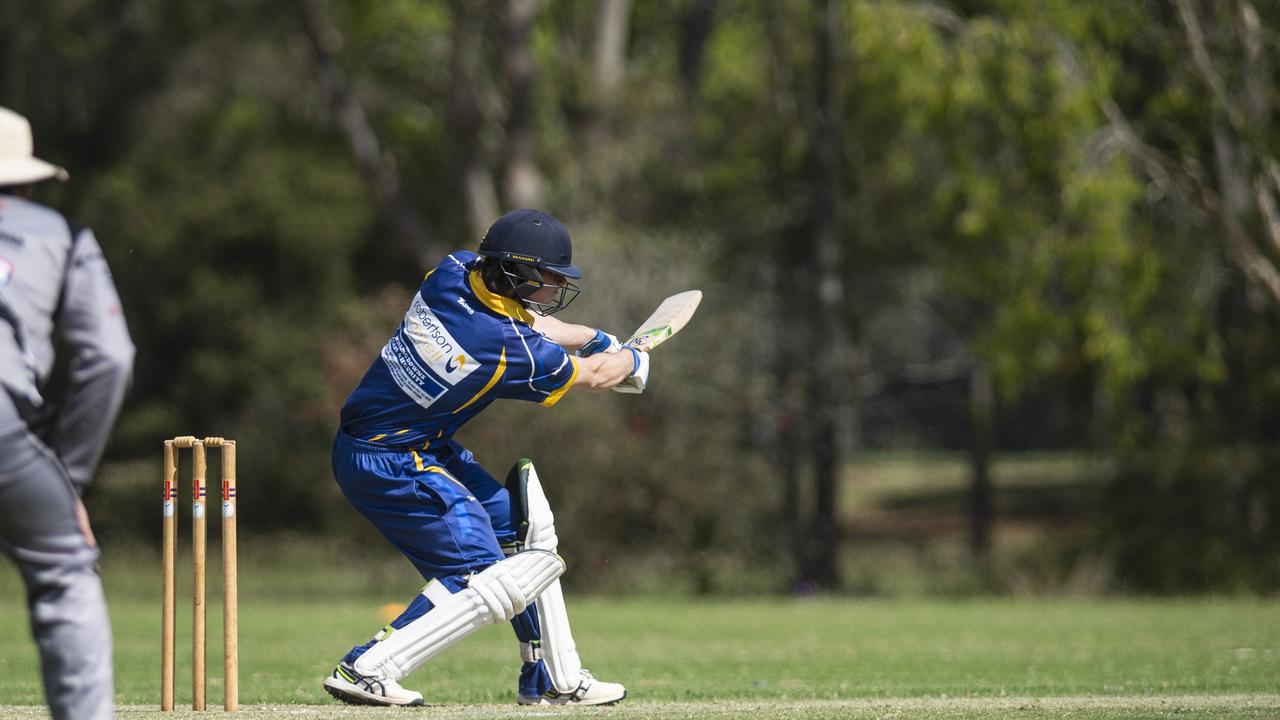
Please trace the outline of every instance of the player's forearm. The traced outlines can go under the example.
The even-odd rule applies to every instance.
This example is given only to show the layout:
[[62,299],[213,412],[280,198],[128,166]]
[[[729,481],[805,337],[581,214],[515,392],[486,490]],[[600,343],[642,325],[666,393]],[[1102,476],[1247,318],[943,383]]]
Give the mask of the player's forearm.
[[550,316],[541,316],[534,314],[534,328],[548,338],[566,350],[573,351],[577,350],[594,338],[595,330],[587,326],[567,323]]

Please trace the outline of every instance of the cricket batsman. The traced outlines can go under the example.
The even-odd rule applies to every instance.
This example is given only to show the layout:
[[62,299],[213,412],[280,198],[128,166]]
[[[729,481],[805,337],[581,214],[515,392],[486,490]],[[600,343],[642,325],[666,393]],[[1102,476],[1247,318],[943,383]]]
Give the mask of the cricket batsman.
[[365,643],[347,652],[324,683],[325,690],[344,703],[373,705],[421,705],[422,695],[399,685],[406,676],[483,625],[510,620],[519,641],[523,663],[518,685],[519,704],[614,704],[627,696],[623,685],[597,680],[582,666],[573,641],[558,579],[566,567],[558,554],[552,513],[531,462],[520,460],[500,485],[454,437],[455,432],[500,397],[554,406],[573,386],[596,392],[625,383],[630,391],[644,390],[650,365],[647,353],[621,346],[612,334],[552,318],[577,296],[581,270],[572,264],[570,234],[554,216],[526,208],[502,216],[489,228],[477,252],[453,252],[427,273],[397,329],[342,408],[332,455],[333,474],[346,498],[417,568],[427,583],[402,614]]

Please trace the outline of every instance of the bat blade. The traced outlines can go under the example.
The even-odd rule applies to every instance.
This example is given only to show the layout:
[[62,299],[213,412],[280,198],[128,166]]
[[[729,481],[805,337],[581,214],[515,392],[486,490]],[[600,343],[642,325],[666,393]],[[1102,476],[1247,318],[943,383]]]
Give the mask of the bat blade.
[[702,293],[698,290],[689,290],[671,296],[662,301],[657,308],[633,333],[624,345],[642,351],[648,351],[658,346],[685,326],[694,314],[702,298]]

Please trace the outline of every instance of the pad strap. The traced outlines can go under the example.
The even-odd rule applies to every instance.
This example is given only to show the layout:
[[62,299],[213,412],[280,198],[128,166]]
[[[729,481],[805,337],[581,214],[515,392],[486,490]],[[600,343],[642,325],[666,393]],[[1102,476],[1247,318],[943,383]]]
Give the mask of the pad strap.
[[436,579],[433,579],[425,585],[421,593],[425,598],[431,602],[433,606],[438,606],[448,601],[452,595],[445,586]]
[[543,659],[543,654],[541,646],[541,641],[535,640],[533,641],[520,643],[521,658],[524,663],[535,662]]

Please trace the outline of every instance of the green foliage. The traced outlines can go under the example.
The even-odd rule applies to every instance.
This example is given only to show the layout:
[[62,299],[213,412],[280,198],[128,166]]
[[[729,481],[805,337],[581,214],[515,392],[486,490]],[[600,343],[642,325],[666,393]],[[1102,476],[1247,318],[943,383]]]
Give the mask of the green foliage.
[[[1188,31],[1172,5],[1138,22],[1072,27],[1074,43],[1089,49],[1087,56],[1116,102],[1113,112],[1125,113],[1148,156],[1163,154],[1170,177],[1157,176],[1131,204],[1140,221],[1121,226],[1147,250],[1141,287],[1151,301],[1126,305],[1133,321],[1126,340],[1138,362],[1100,395],[1101,446],[1115,451],[1120,467],[1101,525],[1104,540],[1132,587],[1160,590],[1222,588],[1256,589],[1275,587],[1274,542],[1277,457],[1267,449],[1274,445],[1276,422],[1268,367],[1277,350],[1273,331],[1277,309],[1242,270],[1218,213],[1228,212],[1231,177],[1224,168],[1275,153],[1275,133],[1253,129],[1245,119],[1231,119],[1229,132],[1239,136],[1235,152],[1221,144],[1222,118],[1235,112],[1204,84],[1188,51]],[[1260,46],[1247,52],[1242,20],[1246,5],[1190,4],[1199,15],[1211,59],[1234,95],[1257,63],[1275,63],[1275,9],[1267,3],[1255,8],[1261,15]],[[1260,234],[1260,227],[1246,215],[1240,221]],[[1263,113],[1274,113],[1277,103],[1273,95]],[[1204,201],[1216,188],[1220,201]],[[1091,12],[1111,12],[1109,2]]]
[[[1280,458],[1274,455],[1280,391],[1277,309],[1234,259],[1204,187],[1222,189],[1213,124],[1232,114],[1198,76],[1175,5],[1081,1],[966,0],[949,4],[834,1],[837,174],[833,190],[851,356],[831,382],[857,401],[846,417],[910,365],[983,362],[993,369],[1004,409],[1029,399],[1090,432],[1068,440],[1111,455],[1120,470],[1085,553],[1114,558],[1130,590],[1275,589]],[[464,436],[496,475],[521,454],[536,458],[566,519],[563,538],[581,551],[580,583],[610,582],[607,561],[660,567],[683,589],[708,592],[764,588],[785,571],[788,537],[809,513],[787,516],[788,491],[811,480],[804,420],[814,413],[813,245],[818,81],[814,3],[717,2],[702,46],[692,26],[702,2],[632,3],[621,92],[610,106],[595,94],[596,1],[574,0],[540,5],[533,25],[535,153],[549,208],[568,221],[589,280],[569,319],[625,333],[665,293],[700,286],[708,299],[691,328],[655,356],[654,388],[641,398],[569,396],[553,413],[518,406],[494,408]],[[424,269],[408,262],[351,151],[290,4],[248,0],[217,4],[21,0],[0,7],[0,99],[33,119],[38,153],[70,167],[75,181],[40,194],[96,230],[111,263],[139,349],[137,379],[109,458],[132,470],[153,462],[160,437],[189,432],[240,437],[242,470],[264,512],[246,515],[249,526],[349,527],[350,538],[371,536],[335,495],[326,462],[338,407],[387,336]],[[472,247],[454,117],[454,51],[474,49],[477,161],[496,179],[508,170],[502,3],[318,1],[335,32],[334,52],[410,202],[427,220],[438,248]],[[1275,3],[1260,3],[1257,48],[1242,36],[1240,3],[1201,3],[1207,46],[1235,98],[1253,62],[1278,66]],[[1258,122],[1227,122],[1245,157],[1270,158],[1280,150],[1274,91]],[[1164,179],[1133,158],[1134,141],[1168,160]],[[461,41],[462,11],[474,13],[475,36]],[[1263,218],[1244,215],[1244,231],[1261,238]],[[140,491],[121,479],[121,497]]]
[[1148,249],[1126,231],[1140,187],[1127,163],[1099,149],[1100,97],[1072,65],[1076,60],[1036,26],[1015,19],[971,21],[954,43],[953,73],[938,79],[947,89],[934,126],[949,150],[948,171],[934,196],[937,216],[951,223],[939,248],[946,289],[960,302],[952,321],[971,328],[975,352],[991,362],[1006,396],[1017,396],[1045,377],[1095,369],[1107,395],[1123,388],[1140,373],[1142,359],[1130,345],[1131,326],[1150,300]]
[[323,152],[314,130],[298,126],[269,96],[232,89],[254,78],[232,76],[226,88],[212,88],[196,101],[168,96],[154,102],[165,115],[155,129],[165,142],[142,145],[87,190],[84,209],[104,241],[138,347],[132,405],[119,427],[117,453],[143,457],[157,452],[158,438],[191,433],[242,438],[241,471],[247,479],[269,479],[253,494],[264,503],[292,505],[298,512],[277,520],[310,524],[326,512],[307,489],[327,473],[324,456],[309,451],[303,459],[273,448],[316,448],[327,440],[335,409],[320,403],[326,379],[320,363],[337,307],[351,294],[361,236],[372,221],[360,184],[343,156]]

